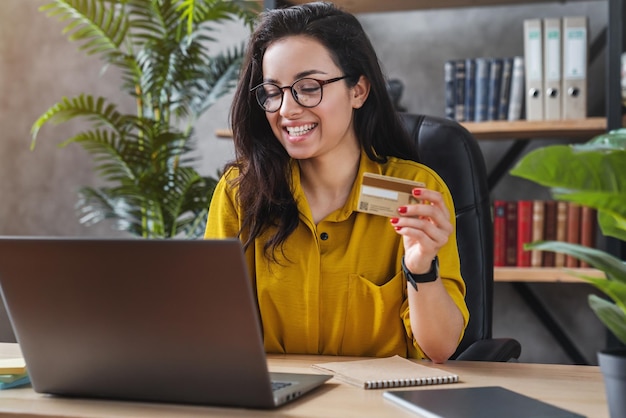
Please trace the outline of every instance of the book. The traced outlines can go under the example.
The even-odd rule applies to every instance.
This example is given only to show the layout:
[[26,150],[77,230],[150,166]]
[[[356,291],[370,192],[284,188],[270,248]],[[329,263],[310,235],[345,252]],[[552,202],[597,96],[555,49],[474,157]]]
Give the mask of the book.
[[449,60],[444,63],[445,102],[445,117],[453,120],[455,116],[455,60]]
[[366,389],[372,389],[454,383],[459,381],[458,375],[424,364],[414,362],[397,355],[391,357],[339,362],[331,362],[314,364],[311,366],[326,373],[332,373],[338,379],[350,384]]
[[[584,246],[591,247],[595,247],[596,221],[596,209],[586,206],[581,206],[580,223],[580,244]],[[588,263],[582,260],[579,260],[580,267],[586,268],[591,266]]]
[[480,57],[475,59],[476,66],[475,83],[475,104],[474,108],[475,112],[474,117],[475,122],[487,121],[488,115],[487,111],[488,109],[488,91],[489,83],[490,63],[490,59],[485,57]]
[[[567,238],[567,222],[568,202],[564,201],[557,201],[557,217],[556,222],[557,226],[556,231],[556,241],[566,242]],[[563,253],[556,253],[555,256],[554,267],[564,267],[565,263],[566,255]]]
[[[530,242],[541,241],[544,239],[545,213],[545,206],[543,200],[532,200],[532,230]],[[542,267],[543,263],[543,251],[533,249],[531,252],[530,266],[535,267]]]
[[[553,200],[545,200],[544,217],[544,240],[549,241],[555,241],[557,238],[557,201]],[[556,253],[551,251],[543,251],[543,267],[555,267],[555,259]]]
[[465,59],[459,59],[455,61],[455,120],[460,122],[465,120],[465,77],[466,73],[465,68]]
[[510,121],[521,120],[524,114],[523,112],[525,105],[525,65],[523,56],[515,56],[513,59],[513,67],[512,71],[509,103],[507,119]]
[[469,58],[465,60],[465,121],[474,121],[475,105],[475,98],[476,78],[476,63],[474,59]]
[[23,374],[19,375],[16,375],[16,379],[6,382],[0,381],[0,390],[10,389],[15,388],[21,387],[27,385],[31,383],[28,374]]
[[488,92],[488,120],[498,120],[498,115],[500,100],[500,87],[502,79],[502,70],[503,62],[502,58],[492,58],[491,61],[490,68]]
[[494,245],[494,267],[501,267],[506,266],[506,214],[507,202],[503,200],[495,200],[494,203]]
[[533,200],[521,200],[517,202],[518,207],[517,216],[517,261],[516,265],[519,267],[530,267],[531,263],[531,252],[524,249],[524,244],[532,242],[533,206]]
[[425,417],[432,418],[520,418],[537,417],[548,418],[584,418],[584,416],[502,387],[496,386],[483,386],[481,387],[470,387],[441,389],[386,391],[382,394],[384,398]]
[[22,374],[26,373],[26,366],[24,358],[9,358],[7,359],[0,359],[0,375],[5,375]]
[[506,216],[506,266],[516,266],[517,262],[517,201],[507,201]]
[[[575,244],[580,244],[580,223],[581,205],[574,203],[570,202],[568,203],[567,222],[567,242]],[[574,268],[579,267],[579,260],[572,256],[566,254],[565,261],[565,266],[570,268]]]
[[498,113],[498,120],[507,120],[508,116],[508,111],[510,100],[511,82],[512,78],[513,64],[513,57],[504,57],[502,65],[502,73],[500,89],[500,97]]

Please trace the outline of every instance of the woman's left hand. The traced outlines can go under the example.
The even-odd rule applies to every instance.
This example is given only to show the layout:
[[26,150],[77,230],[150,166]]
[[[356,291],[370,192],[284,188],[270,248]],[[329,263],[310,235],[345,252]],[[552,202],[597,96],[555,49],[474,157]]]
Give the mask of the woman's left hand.
[[444,202],[443,197],[439,192],[423,188],[414,188],[413,195],[420,203],[406,205],[398,208],[398,216],[390,219],[392,225],[398,234],[402,235],[405,249],[405,264],[412,273],[419,274],[425,273],[430,269],[432,261],[442,246],[446,244],[450,235],[453,231],[453,227],[450,221],[450,213]]

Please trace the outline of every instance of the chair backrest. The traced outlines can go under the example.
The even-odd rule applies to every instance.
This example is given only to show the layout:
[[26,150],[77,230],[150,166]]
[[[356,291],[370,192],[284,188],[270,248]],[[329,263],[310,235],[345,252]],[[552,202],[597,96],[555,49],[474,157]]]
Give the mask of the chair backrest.
[[456,215],[457,239],[462,274],[467,286],[466,303],[470,313],[470,320],[463,339],[452,359],[476,341],[492,338],[493,264],[493,224],[485,161],[476,139],[463,127],[455,121],[431,116],[406,114],[401,115],[410,135],[417,145],[420,161],[437,172],[449,187],[455,205]]

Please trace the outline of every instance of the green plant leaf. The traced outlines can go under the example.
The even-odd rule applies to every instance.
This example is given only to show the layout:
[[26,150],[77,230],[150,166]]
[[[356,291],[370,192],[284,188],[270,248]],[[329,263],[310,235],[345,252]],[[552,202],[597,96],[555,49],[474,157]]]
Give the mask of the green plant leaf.
[[83,50],[88,55],[100,54],[106,57],[110,62],[121,55],[119,48],[125,38],[129,28],[129,24],[123,0],[112,5],[108,1],[90,0],[57,0],[40,7],[40,11],[46,12],[49,17],[55,17],[61,22],[70,21],[62,32],[67,34],[70,41],[83,42],[79,49]]
[[531,249],[543,251],[551,251],[570,255],[578,259],[585,261],[595,268],[605,273],[608,279],[626,283],[626,264],[621,260],[603,251],[593,248],[571,243],[556,241],[538,241],[524,245],[524,248],[528,250]]
[[623,309],[621,310],[614,304],[595,295],[589,295],[588,302],[591,308],[596,314],[603,324],[624,344],[626,344],[626,313]]

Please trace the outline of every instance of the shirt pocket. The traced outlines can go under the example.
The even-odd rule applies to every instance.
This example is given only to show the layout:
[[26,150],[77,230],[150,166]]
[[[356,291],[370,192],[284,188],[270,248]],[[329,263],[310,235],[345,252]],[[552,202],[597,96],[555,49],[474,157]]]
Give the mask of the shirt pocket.
[[348,299],[344,332],[342,343],[342,355],[383,357],[397,354],[403,356],[407,356],[406,335],[401,315],[401,309],[403,302],[403,289],[405,285],[402,275],[397,275],[382,285],[378,285],[357,274],[350,274],[349,279]]

